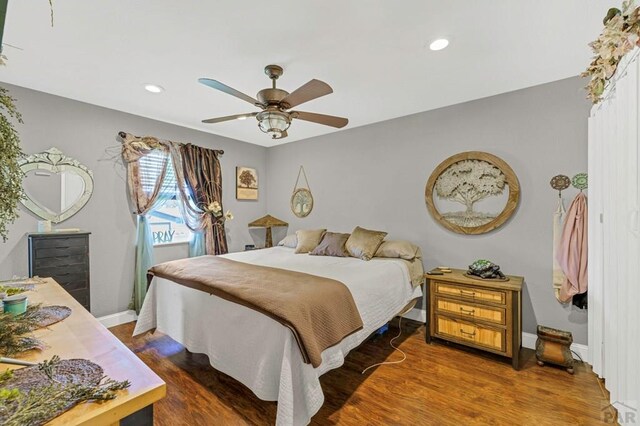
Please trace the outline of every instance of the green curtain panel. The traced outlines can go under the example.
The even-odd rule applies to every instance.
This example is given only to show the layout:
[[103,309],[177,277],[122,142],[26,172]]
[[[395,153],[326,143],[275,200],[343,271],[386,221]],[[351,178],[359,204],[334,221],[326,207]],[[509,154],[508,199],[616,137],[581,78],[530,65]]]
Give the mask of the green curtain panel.
[[189,257],[193,257],[202,256],[206,254],[205,241],[204,233],[201,231],[193,233],[193,237],[189,243]]
[[139,314],[147,291],[147,271],[154,265],[153,244],[153,237],[149,223],[145,215],[137,215],[136,255],[134,285],[134,290],[132,300],[128,309],[133,309]]

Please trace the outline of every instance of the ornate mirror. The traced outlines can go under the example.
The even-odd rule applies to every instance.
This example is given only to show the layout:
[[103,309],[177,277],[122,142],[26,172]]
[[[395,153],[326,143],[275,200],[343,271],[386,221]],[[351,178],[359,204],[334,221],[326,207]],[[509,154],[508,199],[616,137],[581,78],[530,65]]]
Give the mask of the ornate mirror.
[[93,175],[89,169],[74,159],[63,155],[61,151],[54,147],[44,152],[25,156],[20,162],[21,169],[25,174],[23,181],[24,198],[21,203],[35,215],[45,220],[49,220],[54,223],[59,223],[69,218],[79,211],[90,199],[93,189]]
[[460,153],[446,159],[433,171],[426,185],[425,196],[427,207],[432,216],[442,225],[448,229],[460,234],[482,234],[497,228],[506,222],[514,212],[518,204],[520,189],[518,179],[509,165],[501,159],[489,153],[474,151]]

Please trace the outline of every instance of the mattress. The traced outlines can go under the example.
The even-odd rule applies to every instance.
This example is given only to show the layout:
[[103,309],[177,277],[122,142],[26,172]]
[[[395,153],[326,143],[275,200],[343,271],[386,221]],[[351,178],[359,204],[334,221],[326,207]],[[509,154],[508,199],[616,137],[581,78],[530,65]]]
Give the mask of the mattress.
[[358,259],[294,254],[294,250],[286,247],[275,248],[229,254],[223,256],[237,261],[297,271],[335,279],[344,283],[351,292],[364,324],[363,329],[349,336],[338,344],[323,351],[321,364],[316,368],[304,363],[301,353],[290,330],[269,317],[248,308],[172,282],[165,279],[153,278],[134,331],[134,336],[153,329],[168,335],[193,353],[206,353],[214,368],[236,379],[253,391],[259,399],[278,402],[276,425],[306,425],[323,404],[324,398],[319,379],[322,374],[343,364],[348,351],[356,347],[372,333],[391,319],[411,300],[422,295],[421,287],[412,287],[406,263],[398,259],[375,258],[367,262]]

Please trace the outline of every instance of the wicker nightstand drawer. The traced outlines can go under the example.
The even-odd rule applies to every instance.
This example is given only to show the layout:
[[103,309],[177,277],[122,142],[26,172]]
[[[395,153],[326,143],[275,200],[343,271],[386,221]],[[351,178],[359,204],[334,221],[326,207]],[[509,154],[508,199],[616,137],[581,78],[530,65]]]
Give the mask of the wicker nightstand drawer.
[[492,290],[486,289],[440,282],[436,281],[434,284],[436,293],[444,295],[458,297],[470,300],[486,302],[504,305],[506,302],[506,292],[499,290]]
[[481,321],[506,326],[506,310],[502,308],[485,305],[469,303],[453,299],[442,298],[437,296],[435,306],[436,312],[440,312],[440,313],[459,316],[470,320]]
[[476,323],[468,322],[444,316],[436,315],[436,335],[445,338],[455,341],[461,341],[467,343],[471,343],[476,346],[507,354],[506,341],[506,329],[493,328],[482,325]]

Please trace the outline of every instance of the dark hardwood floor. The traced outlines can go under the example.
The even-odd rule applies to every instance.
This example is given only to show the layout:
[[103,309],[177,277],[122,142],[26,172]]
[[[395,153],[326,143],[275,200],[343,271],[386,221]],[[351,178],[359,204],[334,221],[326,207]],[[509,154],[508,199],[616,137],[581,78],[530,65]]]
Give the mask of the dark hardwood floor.
[[[403,335],[399,340],[401,349],[407,353],[407,360],[403,364],[377,367],[362,375],[361,371],[369,365],[386,360],[397,360],[402,356],[390,348],[388,342],[397,332],[397,318],[384,336],[372,338],[350,353],[343,366],[322,376],[321,380],[326,402],[312,420],[313,425],[553,425],[573,424],[580,425],[602,424],[608,404],[603,389],[589,367],[580,363],[573,376],[558,368],[536,366],[533,350],[522,350],[520,371],[514,371],[508,361],[490,355],[475,353],[438,343],[427,345],[424,340],[424,325],[403,319]],[[132,338],[133,322],[109,329],[167,382],[167,397],[155,406],[155,425],[269,425],[275,422],[276,403],[261,401],[246,387],[210,366],[206,355],[189,353],[180,345],[167,336],[157,333]]]

